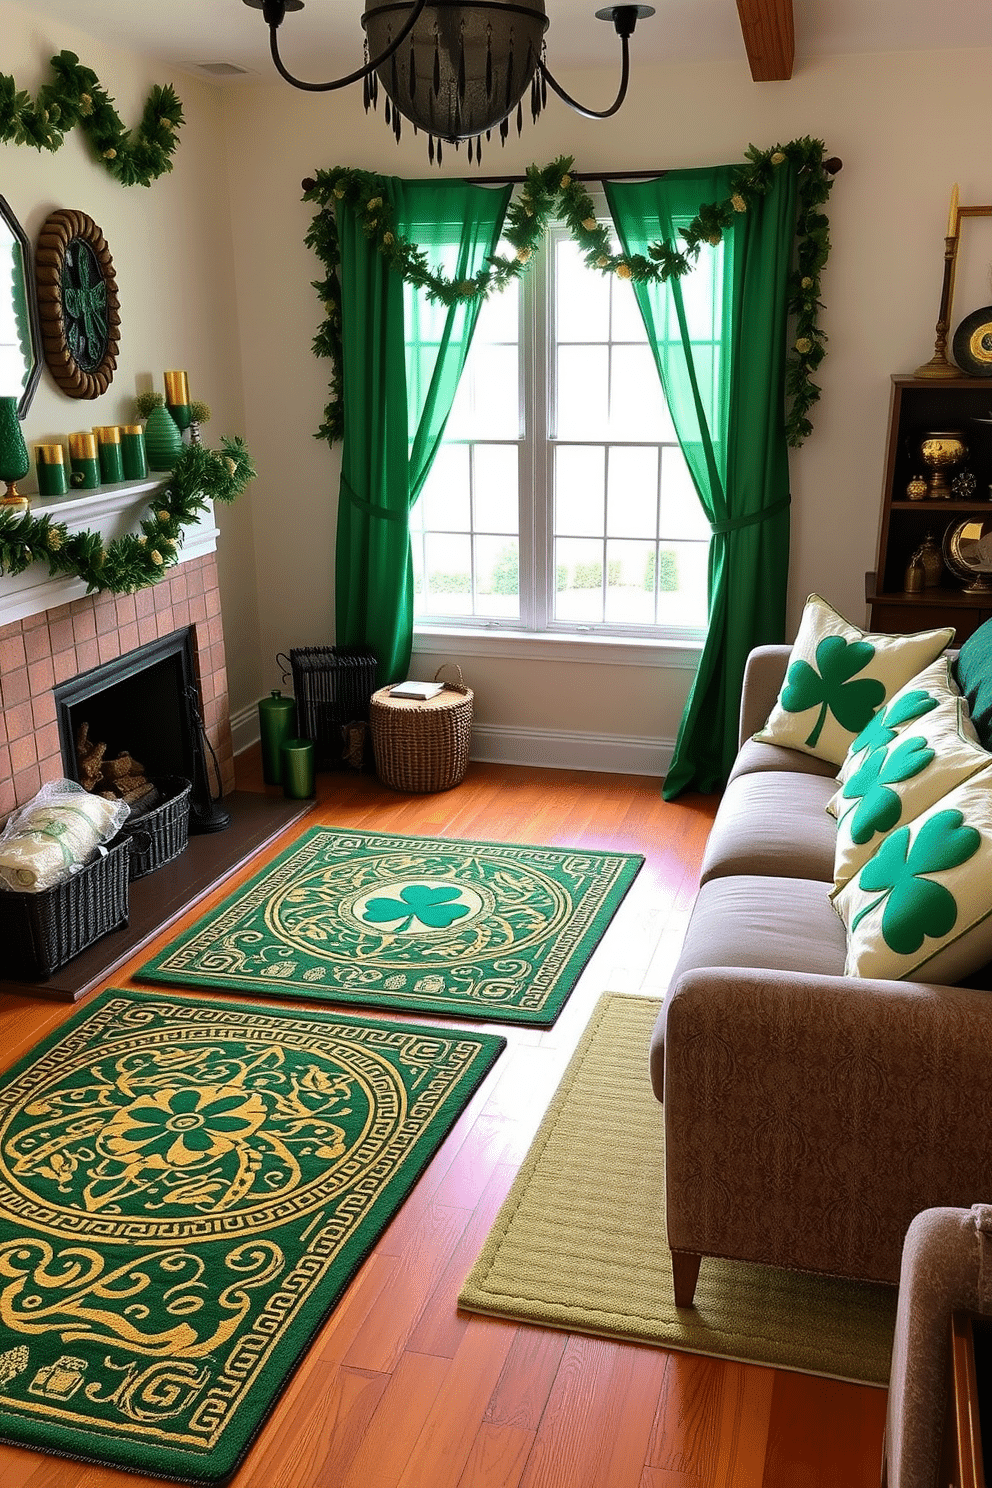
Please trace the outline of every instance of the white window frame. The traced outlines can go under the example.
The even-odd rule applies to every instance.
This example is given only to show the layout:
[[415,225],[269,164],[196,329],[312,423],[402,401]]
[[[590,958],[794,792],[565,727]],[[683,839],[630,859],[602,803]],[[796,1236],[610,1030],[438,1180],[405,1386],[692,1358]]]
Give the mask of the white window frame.
[[[553,222],[535,262],[520,280],[520,436],[518,450],[519,528],[519,620],[462,616],[414,617],[414,649],[446,654],[512,657],[527,659],[592,660],[594,650],[608,649],[610,663],[695,670],[706,634],[706,626],[583,624],[553,619],[553,465],[556,436],[542,432],[551,429],[552,363],[555,349],[553,292],[550,266],[556,241],[569,235],[565,225]],[[605,195],[593,193],[597,216],[608,221]],[[632,445],[635,440],[590,440],[596,447]],[[567,438],[561,442],[574,446],[582,441]]]

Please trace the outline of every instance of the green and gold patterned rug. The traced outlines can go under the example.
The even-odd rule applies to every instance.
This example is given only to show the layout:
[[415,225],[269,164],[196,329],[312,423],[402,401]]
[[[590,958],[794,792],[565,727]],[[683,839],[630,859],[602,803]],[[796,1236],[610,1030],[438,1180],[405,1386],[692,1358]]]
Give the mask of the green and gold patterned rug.
[[616,853],[314,828],[139,970],[138,980],[172,985],[242,991],[541,1026],[552,1025],[643,862],[642,857]]
[[234,1471],[294,1366],[497,1057],[505,1041],[494,1036],[301,1010],[110,990],[77,1014],[11,1070],[0,1083],[0,1440],[149,1475],[199,1483],[221,1482]]

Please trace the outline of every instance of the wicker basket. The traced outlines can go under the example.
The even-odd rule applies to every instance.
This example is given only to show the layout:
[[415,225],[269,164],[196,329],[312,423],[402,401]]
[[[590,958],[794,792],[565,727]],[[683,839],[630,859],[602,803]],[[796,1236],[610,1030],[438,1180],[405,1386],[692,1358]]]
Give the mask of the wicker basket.
[[[377,774],[384,784],[396,790],[423,793],[443,791],[460,783],[467,769],[471,739],[474,693],[464,685],[461,669],[456,667],[459,680],[457,684],[446,682],[443,691],[427,701],[392,697],[388,686],[374,693],[371,700],[370,721]],[[441,667],[434,680],[440,680]]]
[[131,821],[125,823],[114,842],[127,839],[130,847],[129,866],[130,879],[134,880],[161,867],[184,851],[188,843],[191,781],[179,776],[157,777],[153,782],[164,799],[157,807]]
[[105,934],[129,923],[129,846],[125,840],[117,839],[109,848],[82,869],[46,891],[35,893],[0,890],[0,935],[4,948],[4,974],[12,979],[43,980]]

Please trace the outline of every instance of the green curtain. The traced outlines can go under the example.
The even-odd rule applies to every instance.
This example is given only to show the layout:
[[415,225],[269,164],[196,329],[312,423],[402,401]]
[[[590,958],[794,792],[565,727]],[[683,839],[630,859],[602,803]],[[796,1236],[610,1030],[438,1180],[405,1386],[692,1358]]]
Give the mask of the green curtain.
[[[681,446],[710,524],[708,632],[663,789],[668,800],[689,788],[710,792],[723,786],[736,753],[740,692],[746,658],[752,646],[783,640],[789,553],[789,475],[785,425],[788,290],[797,210],[797,169],[786,160],[776,170],[769,193],[736,218],[711,257],[703,244],[697,266],[687,278],[634,287]],[[703,203],[728,199],[732,192],[732,166],[675,172],[640,183],[605,182],[607,200],[625,253],[643,253],[660,238],[678,246],[678,228],[688,224]]]
[[[341,201],[336,205],[342,299],[342,381],[346,391],[335,566],[337,644],[371,648],[378,660],[381,685],[407,676],[412,646],[413,580],[408,515],[423,486],[444,431],[482,302],[478,296],[414,317],[405,312],[405,285],[366,235],[367,214]],[[421,245],[431,263],[443,262],[447,271],[464,280],[479,272],[498,245],[511,188],[490,189],[450,180],[424,182],[391,178],[385,183],[397,233]],[[406,306],[417,292],[406,289]],[[425,340],[417,339],[423,322]]]

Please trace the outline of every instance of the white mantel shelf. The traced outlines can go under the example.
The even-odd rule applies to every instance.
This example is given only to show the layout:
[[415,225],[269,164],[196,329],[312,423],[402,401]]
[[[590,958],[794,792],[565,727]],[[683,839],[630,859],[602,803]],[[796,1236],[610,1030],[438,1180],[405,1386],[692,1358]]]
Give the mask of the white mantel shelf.
[[[46,513],[66,525],[71,533],[89,530],[100,531],[105,544],[137,529],[155,492],[167,486],[169,476],[161,475],[141,480],[103,486],[90,491],[57,497],[30,496],[31,512],[36,516]],[[48,577],[47,562],[43,559],[19,574],[0,576],[0,626],[63,605],[86,595],[86,583],[77,577]],[[216,550],[218,533],[214,518],[213,504],[209,503],[206,511],[184,529],[184,538],[178,554],[180,564]]]

